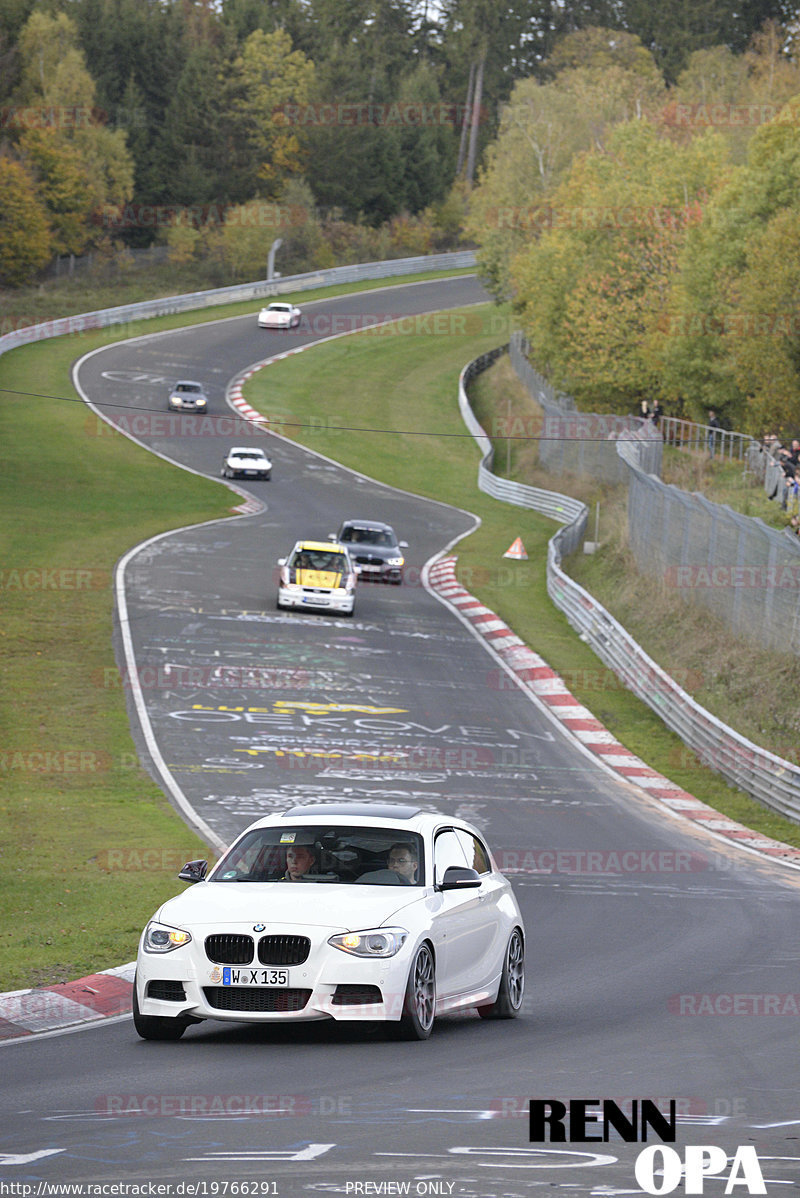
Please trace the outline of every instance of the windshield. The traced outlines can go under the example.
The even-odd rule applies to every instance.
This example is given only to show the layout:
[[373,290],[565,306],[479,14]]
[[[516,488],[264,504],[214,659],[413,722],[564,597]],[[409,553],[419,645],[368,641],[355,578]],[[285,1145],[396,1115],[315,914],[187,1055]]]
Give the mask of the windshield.
[[396,544],[396,538],[388,531],[366,528],[349,528],[344,530],[340,540],[346,543],[355,543],[368,544],[389,547]]
[[324,549],[310,549],[306,548],[296,552],[291,559],[289,565],[298,570],[309,570],[344,574],[349,572],[349,562],[343,553]]
[[274,826],[251,830],[224,855],[214,870],[210,880],[216,882],[292,882],[395,886],[424,885],[423,837],[402,828],[347,827],[326,824],[317,826],[293,827]]

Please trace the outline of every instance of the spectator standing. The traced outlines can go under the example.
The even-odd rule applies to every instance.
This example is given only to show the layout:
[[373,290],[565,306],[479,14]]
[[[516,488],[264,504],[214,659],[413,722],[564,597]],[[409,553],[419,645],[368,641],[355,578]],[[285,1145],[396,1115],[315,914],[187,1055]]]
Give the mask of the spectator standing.
[[660,420],[663,414],[660,404],[658,399],[655,399],[650,407],[649,417],[652,423],[658,428]]
[[714,409],[709,409],[707,425],[707,444],[710,458],[713,459],[715,455],[715,451],[717,431],[721,430],[722,426],[717,417]]

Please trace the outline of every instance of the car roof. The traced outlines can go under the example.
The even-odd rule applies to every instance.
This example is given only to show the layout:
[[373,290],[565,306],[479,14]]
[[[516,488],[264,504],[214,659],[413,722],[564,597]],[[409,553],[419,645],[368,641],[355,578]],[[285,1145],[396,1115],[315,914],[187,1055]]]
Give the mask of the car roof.
[[483,839],[482,834],[465,821],[442,813],[402,804],[359,802],[345,802],[313,803],[295,806],[283,812],[274,812],[254,822],[247,828],[273,827],[289,824],[298,828],[329,822],[346,827],[357,827],[370,826],[392,830],[400,836],[410,832],[424,834],[439,826],[453,827],[468,830]]
[[251,446],[243,447],[232,447],[228,452],[229,456],[237,454],[248,453],[257,453],[265,456],[265,452],[262,448]]
[[280,814],[281,818],[295,820],[306,817],[349,816],[356,816],[360,818],[367,812],[371,818],[382,818],[394,820],[407,820],[422,814],[421,808],[402,804],[348,802],[344,801],[297,805]]
[[349,519],[342,522],[341,529],[353,527],[373,530],[394,532],[392,525],[378,521],[366,519]]
[[201,391],[203,388],[203,384],[195,380],[183,379],[178,379],[173,387],[186,386],[198,387]]
[[287,301],[273,301],[268,304],[266,308],[290,308],[294,305]]
[[309,540],[296,541],[293,551],[303,550],[307,549],[314,550],[332,550],[343,553],[347,556],[347,548],[343,545],[337,542]]

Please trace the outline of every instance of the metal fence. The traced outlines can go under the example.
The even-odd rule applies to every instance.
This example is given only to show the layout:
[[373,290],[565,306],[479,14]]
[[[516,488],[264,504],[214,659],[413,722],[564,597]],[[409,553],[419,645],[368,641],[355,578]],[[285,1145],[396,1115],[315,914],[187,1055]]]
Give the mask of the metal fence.
[[578,412],[573,399],[555,391],[538,373],[527,359],[525,338],[517,331],[510,339],[509,352],[511,363],[529,393],[543,407],[544,417],[539,447],[539,460],[543,467],[552,473],[589,475],[604,482],[615,484],[627,484],[628,472],[624,457],[617,450],[617,441],[633,439],[643,442],[645,447],[637,452],[637,458],[648,472],[660,475],[663,443],[657,429],[651,422],[635,417]]
[[710,609],[737,635],[756,642],[769,649],[800,654],[800,542],[766,526],[760,519],[750,518],[696,494],[688,494],[649,476],[634,467],[631,471],[628,496],[628,529],[631,548],[640,571],[657,575],[682,598]]
[[[683,599],[703,606],[723,620],[735,634],[769,649],[800,654],[800,540],[696,494],[689,494],[660,480],[662,439],[652,423],[632,418],[598,417],[569,410],[526,360],[524,340],[515,334],[509,346],[512,364],[531,395],[545,408],[544,435],[539,454],[543,466],[555,473],[577,472],[628,485],[628,532],[631,549],[640,572],[660,578]],[[757,444],[748,436],[664,417],[660,425],[664,435],[675,444],[708,452],[708,435],[715,437],[715,452],[758,469]],[[767,468],[770,479],[776,468],[772,462]]]
[[[586,507],[573,499],[504,480],[489,481],[488,438],[471,410],[464,383],[491,364],[492,355],[486,355],[465,367],[459,382],[459,406],[468,426],[484,454],[479,469],[479,488],[510,503],[542,512],[560,521],[573,520],[553,536],[548,544],[547,587],[551,599],[600,659],[694,751],[701,762],[768,807],[796,821],[800,820],[800,767],[765,750],[721,722],[701,706],[655,663],[605,608],[561,569],[561,560],[580,545],[586,521]],[[634,465],[636,454],[648,448],[645,442],[617,441],[618,451],[627,457],[631,472],[648,481],[641,464]],[[648,476],[654,487],[664,488],[658,479]]]
[[746,461],[748,452],[754,441],[753,437],[733,431],[717,428],[674,417],[662,416],[660,423],[663,438],[665,443],[684,450],[702,451],[722,460],[737,461]]
[[187,312],[235,302],[256,300],[288,292],[301,291],[343,283],[367,281],[439,270],[469,268],[476,264],[473,250],[449,253],[338,267],[270,280],[264,280],[115,307],[20,327],[0,337],[0,354],[29,343],[58,336],[83,333],[90,330],[158,316]]
[[459,380],[458,399],[461,416],[483,455],[478,470],[478,488],[496,499],[534,510],[568,526],[563,532],[565,539],[562,551],[565,556],[582,543],[588,514],[585,504],[569,496],[500,478],[493,473],[493,445],[473,412],[467,394],[467,386],[474,377],[490,367],[509,347],[502,347],[491,351],[470,362],[462,371]]

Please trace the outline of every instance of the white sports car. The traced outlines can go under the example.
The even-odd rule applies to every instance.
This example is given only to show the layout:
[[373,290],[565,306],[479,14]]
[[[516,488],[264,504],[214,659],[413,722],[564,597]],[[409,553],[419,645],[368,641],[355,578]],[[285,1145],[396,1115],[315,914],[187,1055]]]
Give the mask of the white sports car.
[[230,449],[222,466],[221,473],[223,477],[254,477],[269,480],[271,476],[272,462],[261,448],[245,447],[235,447]]
[[258,324],[259,328],[286,329],[293,328],[299,325],[302,314],[300,309],[287,302],[273,302],[259,311]]
[[145,1039],[177,1040],[191,1023],[207,1020],[288,1024],[300,1020],[383,1021],[404,1038],[427,1039],[436,1015],[474,1008],[485,1018],[512,1018],[522,1009],[524,982],[524,927],[510,884],[497,870],[481,834],[463,821],[409,806],[353,803],[304,805],[259,819],[236,840],[208,875],[206,861],[188,862],[179,877],[197,884],[162,905],[147,924],[139,946],[133,1004],[135,1030]]

